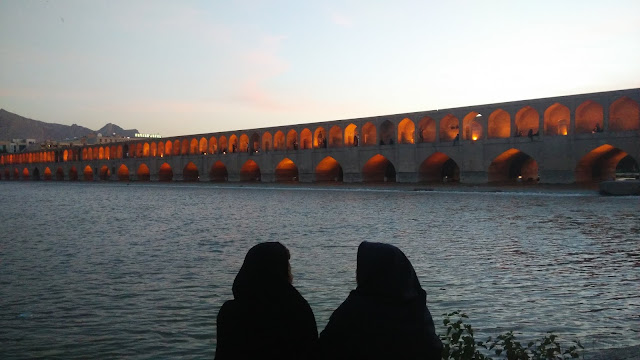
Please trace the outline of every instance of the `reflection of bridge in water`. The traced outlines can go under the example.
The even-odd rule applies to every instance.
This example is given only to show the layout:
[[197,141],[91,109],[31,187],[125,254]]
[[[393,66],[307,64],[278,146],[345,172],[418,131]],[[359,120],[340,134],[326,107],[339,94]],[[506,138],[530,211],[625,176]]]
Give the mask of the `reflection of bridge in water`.
[[0,156],[0,179],[163,181],[209,181],[318,182],[333,181],[356,182],[431,182],[454,181],[474,183],[521,181],[539,181],[545,183],[591,182],[615,177],[616,168],[623,164],[626,170],[637,168],[640,157],[640,89],[577,95],[355,119],[247,130],[242,130],[159,139],[133,139],[128,142],[59,149]]

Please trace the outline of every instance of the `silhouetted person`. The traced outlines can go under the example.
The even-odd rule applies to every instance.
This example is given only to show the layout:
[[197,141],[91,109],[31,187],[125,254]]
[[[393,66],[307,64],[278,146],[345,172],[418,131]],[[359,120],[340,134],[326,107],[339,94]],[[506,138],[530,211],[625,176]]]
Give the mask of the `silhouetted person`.
[[233,359],[288,359],[293,360],[316,359],[318,334],[314,315],[308,303],[292,285],[292,280],[288,249],[279,242],[267,242],[256,245],[249,250],[242,266],[236,277],[232,288],[234,299],[225,302],[218,313],[217,322],[217,346],[215,360]]
[[532,141],[533,139],[533,135],[534,137],[533,130],[531,129],[530,128],[528,132],[528,136]]
[[459,132],[455,137],[453,141],[453,145],[457,145],[459,142],[460,136]]
[[358,136],[356,135],[354,135],[354,146],[357,147],[359,142]]
[[320,345],[323,359],[375,360],[380,359],[441,359],[442,344],[435,332],[434,324],[426,303],[426,293],[421,287],[413,267],[402,251],[392,245],[380,243],[362,242],[358,248],[356,277],[358,286],[333,313],[326,327],[320,335]]

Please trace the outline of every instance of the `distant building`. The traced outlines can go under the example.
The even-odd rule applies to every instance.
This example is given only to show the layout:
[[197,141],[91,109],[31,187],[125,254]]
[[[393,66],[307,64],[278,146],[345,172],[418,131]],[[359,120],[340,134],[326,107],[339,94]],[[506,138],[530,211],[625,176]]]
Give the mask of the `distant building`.
[[17,153],[25,151],[31,145],[36,144],[36,139],[12,139],[11,142],[5,141],[0,142],[0,152],[13,153]]

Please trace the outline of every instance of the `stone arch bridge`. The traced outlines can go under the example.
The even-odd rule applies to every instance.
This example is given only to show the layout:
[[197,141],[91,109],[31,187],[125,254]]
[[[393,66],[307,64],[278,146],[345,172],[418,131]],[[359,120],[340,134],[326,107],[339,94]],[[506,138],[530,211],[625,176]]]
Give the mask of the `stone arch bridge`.
[[334,121],[153,139],[132,139],[128,142],[50,149],[34,152],[0,155],[0,180],[171,181],[354,182],[441,182],[490,183],[527,182],[555,183],[594,182],[615,177],[617,172],[637,174],[640,155],[640,89],[625,90],[567,96]]

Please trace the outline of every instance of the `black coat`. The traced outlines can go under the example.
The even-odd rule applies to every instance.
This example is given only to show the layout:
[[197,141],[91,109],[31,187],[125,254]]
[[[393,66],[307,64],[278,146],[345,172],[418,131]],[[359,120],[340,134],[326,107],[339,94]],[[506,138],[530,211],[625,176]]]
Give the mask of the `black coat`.
[[358,286],[332,315],[326,327],[320,336],[320,343],[323,359],[373,360],[378,359],[441,359],[442,344],[436,333],[431,315],[426,305],[426,293],[421,287],[412,265],[403,253],[394,246],[386,244],[363,242],[358,249],[357,266],[357,274]]
[[217,346],[215,360],[237,359],[316,359],[318,355],[318,334],[314,315],[308,303],[288,281],[288,264],[289,254],[287,249],[279,243],[263,243],[254,247],[249,251],[233,285],[234,300],[225,301],[218,314],[217,323]]

